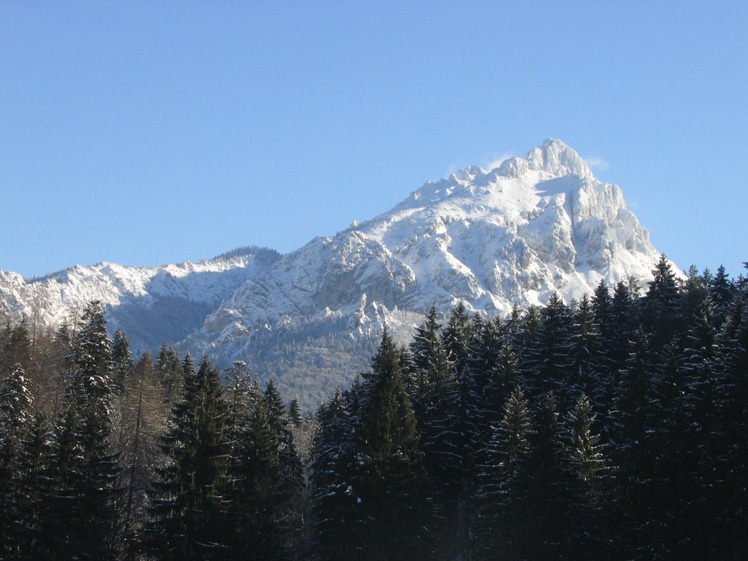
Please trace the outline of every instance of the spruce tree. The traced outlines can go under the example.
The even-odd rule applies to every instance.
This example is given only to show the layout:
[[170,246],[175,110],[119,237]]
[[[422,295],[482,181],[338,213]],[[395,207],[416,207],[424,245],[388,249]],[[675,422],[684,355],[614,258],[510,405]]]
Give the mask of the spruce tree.
[[30,334],[25,319],[15,326],[8,324],[5,329],[2,348],[0,348],[0,368],[7,371],[18,365],[25,371],[29,371],[32,367],[32,344]]
[[637,332],[635,339],[630,343],[630,350],[625,369],[621,370],[618,394],[615,398],[608,431],[616,472],[616,490],[620,511],[614,514],[618,517],[618,523],[623,529],[617,547],[633,558],[646,558],[654,546],[655,533],[651,521],[656,515],[657,503],[649,484],[655,483],[652,477],[656,470],[656,456],[660,452],[654,449],[655,435],[649,432],[649,421],[654,404],[653,389],[656,370],[648,337],[643,326]]
[[230,529],[228,541],[230,552],[228,558],[272,561],[296,559],[302,552],[301,541],[303,526],[301,515],[304,511],[302,469],[301,461],[296,453],[281,397],[271,381],[263,392],[243,362],[236,362],[228,371],[227,403],[228,409],[226,432],[230,447],[227,469],[229,483],[224,498],[228,504],[227,525]]
[[[682,406],[684,421],[680,432],[669,436],[671,441],[681,443],[680,447],[669,454],[677,463],[672,477],[678,485],[673,485],[670,503],[671,510],[681,513],[676,521],[669,521],[669,550],[680,557],[709,558],[712,553],[711,538],[719,532],[718,513],[715,508],[718,501],[714,495],[716,486],[715,460],[719,453],[718,443],[714,437],[716,428],[720,421],[716,405],[717,399],[717,364],[715,360],[717,348],[717,334],[711,301],[707,298],[686,335],[686,348],[682,351],[679,368],[683,381],[683,396],[673,404]],[[712,509],[713,515],[704,517]]]
[[284,550],[284,531],[288,529],[282,522],[286,497],[285,482],[283,477],[280,454],[280,444],[277,433],[273,429],[268,406],[265,400],[259,398],[254,405],[250,414],[247,431],[239,442],[236,452],[240,459],[232,472],[237,486],[232,497],[232,522],[236,524],[236,534],[234,548],[236,554],[243,553],[245,558],[258,561],[267,560],[285,559],[287,554]]
[[435,305],[432,305],[423,323],[416,327],[410,347],[413,366],[409,379],[403,379],[411,399],[416,415],[420,418],[427,407],[430,390],[435,380],[445,377],[452,366],[447,357],[447,352],[442,343],[440,335],[441,325],[438,318],[438,311]]
[[509,393],[517,382],[516,360],[510,342],[505,342],[505,336],[500,320],[488,320],[482,322],[479,328],[475,330],[469,342],[470,354],[468,365],[469,400],[466,405],[470,408],[469,433],[475,439],[482,441],[480,434],[491,425],[496,426],[501,416],[501,408]]
[[612,298],[610,294],[610,289],[603,279],[595,289],[591,299],[591,303],[595,320],[600,327],[602,336],[606,337],[606,328],[610,325],[611,317]]
[[580,394],[586,394],[591,401],[592,405],[602,412],[607,412],[609,405],[606,399],[613,383],[613,372],[609,362],[603,357],[604,353],[601,344],[600,327],[595,317],[594,306],[585,294],[574,309],[569,351],[570,357],[570,366],[565,388],[570,398],[569,407]]
[[629,342],[633,339],[640,324],[640,309],[639,302],[627,283],[621,281],[616,284],[611,302],[611,313],[608,325],[611,332],[610,338],[605,341],[608,350],[608,354],[615,368],[619,369],[623,367],[628,357],[629,347]]
[[[442,331],[442,345],[452,372],[444,378],[444,395],[440,398],[443,404],[447,406],[449,415],[456,419],[450,428],[452,433],[447,448],[456,448],[457,455],[450,463],[450,470],[462,470],[461,474],[456,473],[457,479],[465,479],[471,470],[472,452],[469,434],[473,423],[471,401],[472,373],[470,368],[471,356],[471,339],[479,327],[476,318],[471,318],[463,302],[459,302],[457,306],[452,310]],[[464,480],[456,486],[465,485]]]

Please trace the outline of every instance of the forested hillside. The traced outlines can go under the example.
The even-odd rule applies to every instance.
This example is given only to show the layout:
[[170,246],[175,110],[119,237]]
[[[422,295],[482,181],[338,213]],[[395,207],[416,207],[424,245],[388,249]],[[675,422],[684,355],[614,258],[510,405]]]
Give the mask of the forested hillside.
[[471,315],[460,305],[444,318],[433,308],[406,347],[398,347],[386,330],[368,371],[330,397],[313,416],[303,419],[296,399],[286,403],[272,381],[262,388],[242,362],[220,373],[206,357],[183,356],[163,345],[157,355],[132,356],[125,332],[107,335],[103,306],[92,301],[78,323],[50,332],[7,320],[0,335],[0,559],[17,560],[356,560],[516,560],[745,559],[748,537],[748,279],[694,270],[681,282],[663,256],[646,287],[632,281],[598,285],[593,294],[567,304],[555,295],[543,306],[517,309],[507,318]]

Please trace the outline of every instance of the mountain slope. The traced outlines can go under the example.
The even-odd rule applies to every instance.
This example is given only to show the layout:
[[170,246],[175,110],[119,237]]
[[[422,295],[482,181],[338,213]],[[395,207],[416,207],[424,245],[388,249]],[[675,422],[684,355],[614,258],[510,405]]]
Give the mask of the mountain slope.
[[257,365],[261,374],[274,375],[287,390],[305,397],[325,394],[333,383],[345,384],[365,367],[383,324],[405,337],[433,303],[445,312],[461,300],[471,311],[505,315],[515,304],[524,307],[545,302],[552,292],[558,292],[568,301],[591,292],[602,278],[611,284],[632,277],[648,280],[659,256],[636,217],[627,209],[620,188],[597,180],[579,155],[559,140],[549,139],[522,158],[510,158],[491,171],[472,166],[436,183],[428,182],[391,210],[361,225],[356,223],[332,237],[315,239],[242,285],[207,318],[201,330],[191,335],[183,345],[212,355],[221,363],[242,357]]

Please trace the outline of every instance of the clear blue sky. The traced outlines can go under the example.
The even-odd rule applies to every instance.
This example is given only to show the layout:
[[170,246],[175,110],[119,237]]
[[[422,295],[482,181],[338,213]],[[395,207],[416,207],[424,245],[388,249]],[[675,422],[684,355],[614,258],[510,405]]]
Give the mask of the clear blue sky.
[[548,137],[558,137],[594,163],[597,177],[621,186],[630,207],[650,231],[654,245],[685,269],[692,263],[715,270],[720,263],[735,277],[748,259],[748,199],[745,180],[748,151],[748,2],[416,1],[265,2],[223,1],[32,2],[0,0],[0,269],[29,276],[102,261],[144,266],[211,257],[240,245],[257,244],[288,253],[318,235],[332,235],[354,220],[365,220],[389,209],[428,179],[436,180],[463,166],[488,163],[505,154],[522,155]]

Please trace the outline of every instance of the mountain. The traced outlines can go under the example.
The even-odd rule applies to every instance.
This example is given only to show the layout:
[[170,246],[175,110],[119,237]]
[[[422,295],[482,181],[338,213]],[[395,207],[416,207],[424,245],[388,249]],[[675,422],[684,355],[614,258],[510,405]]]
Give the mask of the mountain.
[[522,158],[510,158],[491,171],[471,166],[435,183],[428,182],[391,210],[367,222],[354,224],[332,237],[316,238],[248,281],[207,318],[201,330],[188,337],[187,345],[226,362],[236,357],[248,357],[261,371],[274,374],[286,390],[304,397],[325,395],[335,383],[346,384],[356,373],[366,369],[384,324],[405,341],[433,303],[445,312],[461,301],[470,311],[507,315],[515,305],[544,304],[553,292],[559,292],[567,302],[593,291],[603,278],[610,284],[632,277],[648,280],[659,256],[636,217],[626,207],[620,188],[597,180],[581,157],[562,142],[551,138]]
[[91,300],[98,300],[107,306],[110,330],[124,329],[133,349],[157,349],[161,342],[177,342],[201,326],[208,314],[245,282],[267,269],[281,257],[275,250],[245,246],[212,259],[193,263],[189,262],[144,268],[105,263],[89,266],[77,266],[41,277],[25,280],[18,274],[0,271],[0,317],[6,316],[19,320],[24,318],[32,325],[57,326],[63,323],[74,324],[77,316]]
[[252,249],[201,263],[139,269],[103,264],[92,267],[79,267],[27,282],[12,273],[0,273],[0,306],[51,322],[62,320],[68,307],[97,297],[109,306],[112,325],[126,330],[133,346],[155,347],[162,341],[180,341],[178,346],[197,355],[205,353],[221,366],[245,359],[262,378],[273,376],[287,395],[296,395],[309,406],[321,400],[336,385],[346,386],[357,373],[367,369],[384,324],[404,342],[433,303],[446,313],[459,301],[475,313],[506,314],[515,306],[542,304],[556,291],[568,302],[590,292],[604,279],[610,284],[635,277],[646,283],[660,255],[650,243],[648,233],[626,207],[620,188],[597,180],[583,159],[563,142],[551,138],[522,158],[510,158],[491,170],[471,166],[435,183],[429,181],[391,210],[364,223],[355,223],[334,236],[315,238],[300,249],[282,256],[269,250]]

